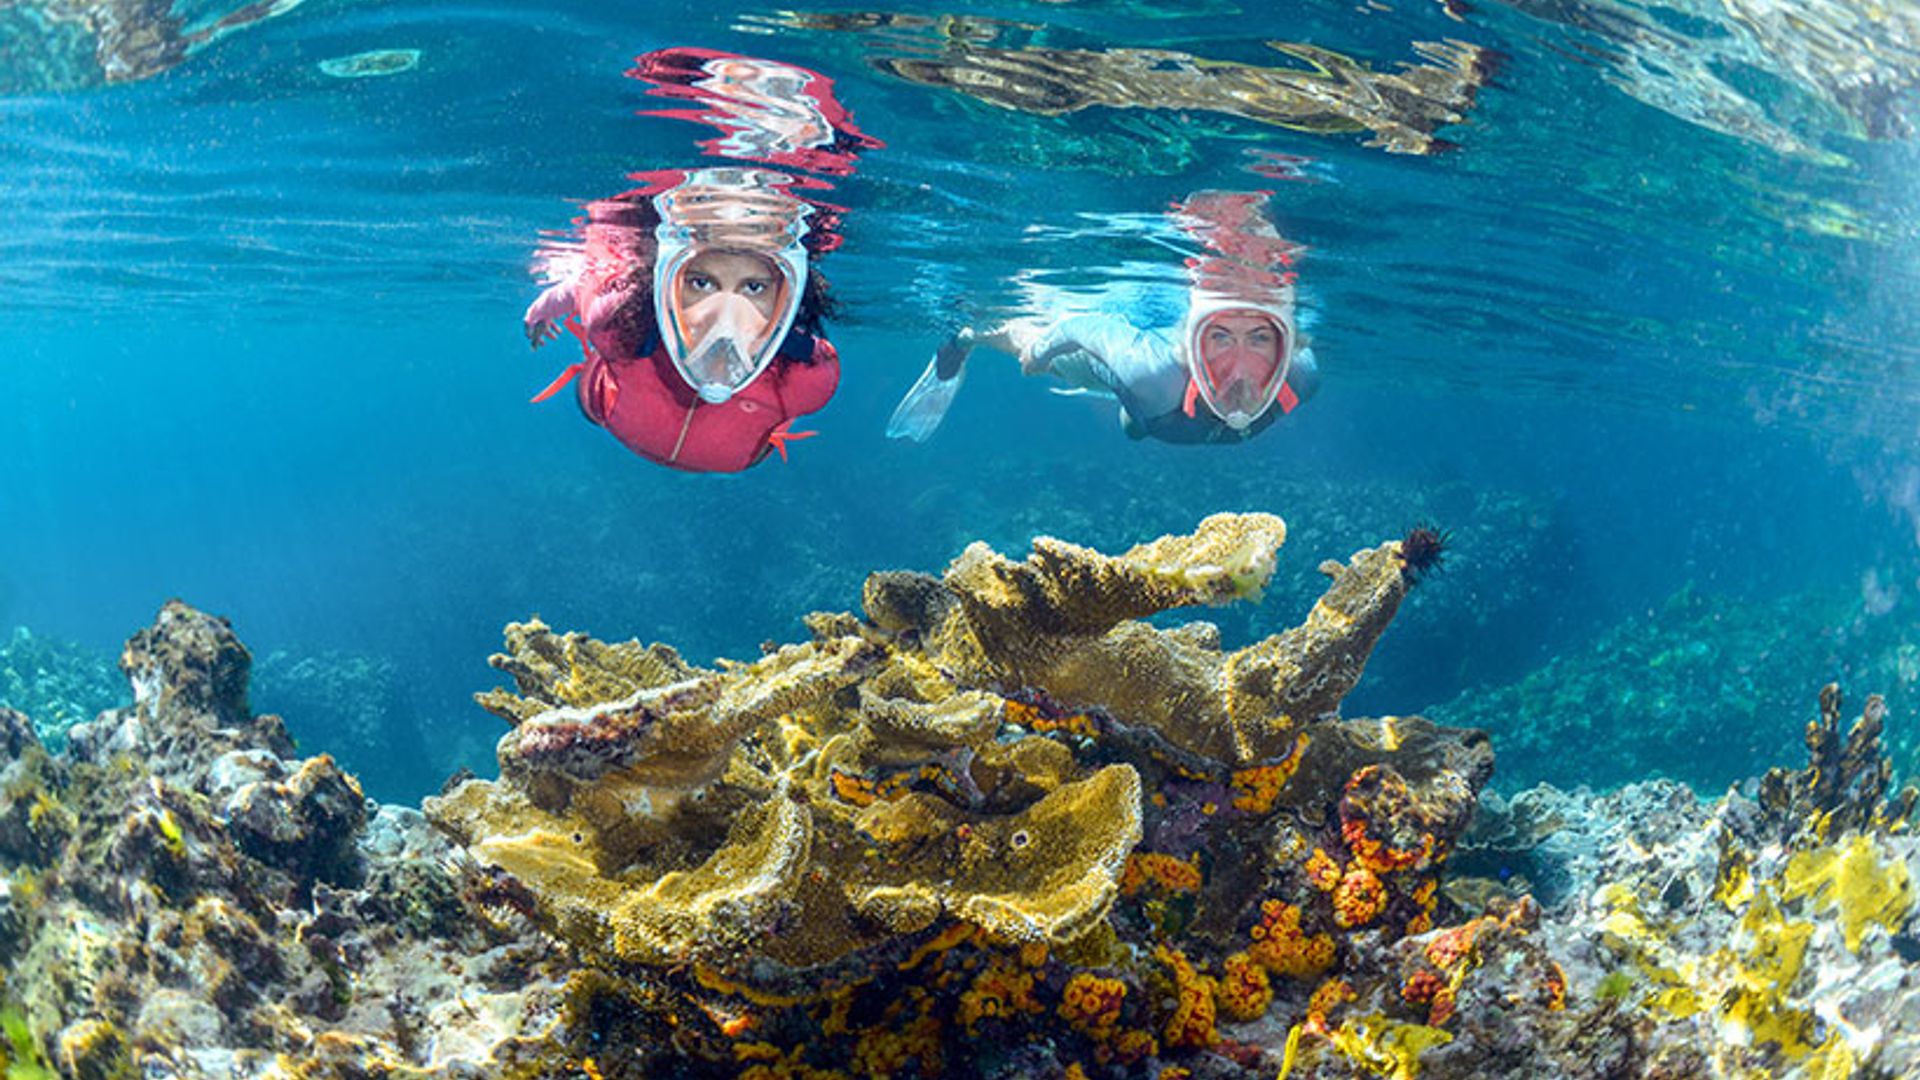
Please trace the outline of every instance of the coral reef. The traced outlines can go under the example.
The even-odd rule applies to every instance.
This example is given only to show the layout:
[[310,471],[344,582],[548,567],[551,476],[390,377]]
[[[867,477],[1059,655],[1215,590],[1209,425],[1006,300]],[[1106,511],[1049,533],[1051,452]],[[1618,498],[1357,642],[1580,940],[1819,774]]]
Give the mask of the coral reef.
[[[511,626],[496,663],[515,683],[478,699],[514,727],[500,740],[500,780],[470,780],[427,803],[428,816],[521,890],[527,911],[607,976],[604,993],[716,1021],[694,1051],[651,1061],[695,1076],[733,1060],[755,1076],[824,1074],[835,1062],[887,1060],[897,1069],[1012,1075],[1033,1064],[1058,1020],[1074,1035],[1059,1050],[1094,1072],[1218,1052],[1226,1023],[1259,1024],[1282,997],[1305,1002],[1310,979],[1337,965],[1359,936],[1395,938],[1433,926],[1438,874],[1493,765],[1485,738],[1413,718],[1343,719],[1338,708],[1418,573],[1392,541],[1321,566],[1330,583],[1300,626],[1229,653],[1204,622],[1159,629],[1138,620],[1169,610],[1256,598],[1269,586],[1287,527],[1273,515],[1237,513],[1112,556],[1043,536],[1022,561],[973,544],[941,575],[876,572],[863,589],[864,616],[818,613],[807,620],[814,639],[713,671],[691,666],[667,647],[602,643],[533,622]],[[1336,877],[1331,889],[1311,881],[1314,857]]]
[[252,696],[258,708],[284,716],[298,745],[322,745],[363,784],[369,796],[387,801],[412,803],[437,789],[442,778],[458,766],[422,718],[401,664],[389,658],[364,652],[340,650],[297,651],[278,649],[255,658],[251,677]]
[[66,1077],[362,1076],[408,1064],[496,1076],[520,1037],[537,1036],[562,1006],[554,949],[511,916],[497,921],[460,894],[478,880],[416,810],[368,805],[355,781],[325,756],[296,760],[279,717],[251,715],[246,692],[251,657],[226,624],[175,601],[129,641],[121,661],[135,701],[74,728],[65,753],[49,754],[20,715],[0,708],[0,956],[4,963],[9,1077],[41,1058]]
[[[1538,782],[1609,787],[1660,775],[1712,790],[1751,776],[1794,753],[1795,726],[1778,720],[1801,713],[1806,687],[1823,685],[1835,672],[1855,671],[1888,687],[1892,699],[1919,706],[1920,661],[1913,661],[1902,619],[1860,620],[1857,595],[1794,595],[1768,601],[1745,601],[1686,586],[1653,611],[1605,628],[1586,646],[1570,647],[1510,683],[1474,687],[1428,711],[1438,721],[1491,731],[1501,752],[1502,789],[1511,792]],[[1899,747],[1902,762],[1913,762],[1911,743]]]
[[127,700],[127,693],[110,656],[95,654],[74,643],[31,632],[26,626],[17,626],[0,644],[0,707],[10,707],[32,718],[39,740],[56,749],[64,743],[67,729]]
[[1872,697],[1851,724],[1833,686],[1804,730],[1809,763],[1707,804],[1664,780],[1600,796],[1538,787],[1503,800],[1486,789],[1494,758],[1485,734],[1412,717],[1346,718],[1342,699],[1428,560],[1395,540],[1322,565],[1328,582],[1300,625],[1229,652],[1208,623],[1146,623],[1170,610],[1274,595],[1279,518],[1229,514],[1115,556],[1045,538],[1021,561],[972,546],[940,576],[888,571],[868,578],[862,614],[812,614],[808,640],[705,669],[672,650],[515,623],[495,664],[513,683],[477,698],[506,723],[498,780],[460,779],[418,810],[374,804],[329,756],[295,759],[285,723],[249,707],[250,655],[224,621],[172,602],[122,653],[134,701],[75,728],[64,752],[49,753],[24,715],[0,708],[0,1060],[11,1075],[238,1077],[498,1076],[503,1077],[1181,1077],[1890,1076],[1920,1061],[1920,1007],[1905,993],[1920,844],[1908,825],[1915,794],[1891,791],[1885,702]]
[[[1838,690],[1830,685],[1820,696],[1821,718],[1809,725],[1809,766],[1799,773],[1776,770],[1762,783],[1760,802],[1734,791],[1709,804],[1669,780],[1637,784],[1597,799],[1541,787],[1522,793],[1462,838],[1456,869],[1464,874],[1485,865],[1489,847],[1526,863],[1548,901],[1535,936],[1560,966],[1548,993],[1561,997],[1573,1023],[1583,1023],[1595,1075],[1760,1076],[1808,1077],[1906,1075],[1920,1058],[1920,1011],[1906,994],[1887,991],[1907,979],[1915,949],[1908,933],[1920,849],[1904,818],[1914,799],[1911,789],[1885,801],[1880,785],[1825,784],[1841,711]],[[1850,778],[1881,776],[1877,701],[1870,701],[1845,744]],[[1510,903],[1500,888],[1475,888],[1463,877],[1448,884],[1461,897],[1492,897],[1490,911]],[[1545,1045],[1570,1037],[1565,1030],[1538,1033]]]

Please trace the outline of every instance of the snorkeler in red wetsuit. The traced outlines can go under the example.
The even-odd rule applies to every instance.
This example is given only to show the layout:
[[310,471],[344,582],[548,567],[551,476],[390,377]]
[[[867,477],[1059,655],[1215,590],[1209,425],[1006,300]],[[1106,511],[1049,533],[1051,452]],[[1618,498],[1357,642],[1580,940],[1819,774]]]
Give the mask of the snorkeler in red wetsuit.
[[794,419],[823,408],[838,387],[839,363],[835,348],[817,333],[829,300],[802,244],[809,207],[781,190],[778,174],[749,169],[709,169],[690,174],[669,190],[592,203],[577,264],[536,299],[525,315],[527,334],[536,347],[567,325],[579,336],[585,356],[535,400],[543,400],[578,376],[578,400],[584,413],[636,453],[657,463],[689,471],[742,471],[810,433],[791,430]]
[[[838,244],[833,207],[792,195],[792,186],[825,187],[823,182],[753,167],[718,167],[636,175],[643,188],[589,205],[579,244],[540,252],[548,287],[524,314],[527,337],[537,349],[566,326],[580,341],[584,355],[534,400],[543,400],[578,378],[577,397],[584,414],[634,452],[661,465],[697,472],[739,472],[815,432],[792,430],[795,419],[825,407],[839,384],[838,352],[820,334],[832,302],[814,261]],[[707,50],[671,49],[641,56],[631,75],[656,85],[655,94],[706,104],[709,110],[659,113],[712,123],[725,137],[702,145],[710,152],[843,175],[852,169],[853,151],[880,145],[857,130],[831,95],[831,81],[802,68]]]

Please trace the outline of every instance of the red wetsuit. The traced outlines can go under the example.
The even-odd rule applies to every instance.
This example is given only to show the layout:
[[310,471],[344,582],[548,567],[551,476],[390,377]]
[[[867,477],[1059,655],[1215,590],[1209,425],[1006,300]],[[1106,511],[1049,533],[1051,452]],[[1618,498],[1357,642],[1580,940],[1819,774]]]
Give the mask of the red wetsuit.
[[792,420],[823,408],[836,391],[840,372],[836,350],[828,341],[792,331],[774,360],[761,375],[723,404],[703,402],[676,372],[663,346],[656,345],[646,357],[608,360],[594,349],[578,382],[578,399],[587,417],[607,429],[630,450],[656,463],[693,472],[739,472],[760,462],[780,443],[809,433],[791,433]]

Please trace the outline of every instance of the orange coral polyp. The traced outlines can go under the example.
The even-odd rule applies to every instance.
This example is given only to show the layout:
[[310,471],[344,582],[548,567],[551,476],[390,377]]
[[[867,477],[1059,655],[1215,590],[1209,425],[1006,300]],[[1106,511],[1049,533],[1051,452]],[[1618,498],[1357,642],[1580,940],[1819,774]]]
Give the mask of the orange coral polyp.
[[1357,1000],[1357,993],[1347,981],[1337,978],[1332,978],[1323,982],[1310,997],[1305,1022],[1309,1030],[1322,1033],[1328,1030],[1328,1016],[1337,1006]]
[[1151,852],[1136,852],[1129,855],[1123,870],[1119,886],[1122,895],[1133,896],[1150,885],[1169,891],[1190,892],[1199,890],[1203,881],[1197,855],[1189,860],[1182,860],[1163,853]]
[[1363,866],[1356,866],[1342,876],[1333,893],[1332,899],[1336,924],[1347,929],[1365,926],[1374,920],[1386,906],[1387,898],[1385,886],[1375,874]]
[[1154,957],[1170,969],[1174,978],[1176,995],[1174,1010],[1164,1026],[1163,1033],[1167,1047],[1198,1049],[1213,1045],[1218,1039],[1216,1024],[1216,1006],[1213,980],[1198,973],[1181,952],[1162,945],[1155,950]]
[[1269,812],[1282,790],[1298,769],[1309,741],[1308,735],[1300,734],[1286,759],[1235,771],[1230,779],[1235,793],[1232,803],[1235,808],[1249,813],[1262,814]]
[[1443,970],[1451,969],[1469,955],[1481,930],[1494,920],[1488,915],[1438,933],[1426,946],[1425,954],[1429,962]]
[[942,1074],[941,1028],[938,1021],[923,1013],[902,1028],[876,1027],[863,1033],[854,1050],[853,1065],[860,1074],[870,1077],[890,1077],[908,1073],[910,1065],[918,1065],[913,1071],[922,1076],[937,1076]]
[[1565,971],[1558,962],[1550,962],[1549,970],[1544,979],[1544,987],[1547,997],[1547,1008],[1551,1011],[1560,1011],[1565,1008],[1567,985]]
[[1241,1021],[1251,1021],[1263,1016],[1271,1003],[1273,995],[1267,970],[1246,953],[1234,953],[1224,960],[1224,972],[1218,983],[1219,1006],[1230,1018]]
[[1429,1004],[1428,1025],[1436,1027],[1442,1026],[1453,1014],[1456,1008],[1457,988],[1434,972],[1422,969],[1407,978],[1401,989],[1401,997],[1411,1004]]
[[1006,957],[997,957],[977,974],[969,988],[961,997],[957,1015],[969,1034],[977,1034],[977,1022],[983,1019],[1027,1013],[1041,1013],[1045,1008],[1033,997],[1034,975]]
[[1356,862],[1375,873],[1389,873],[1426,865],[1432,861],[1437,847],[1437,841],[1431,833],[1423,833],[1417,846],[1409,848],[1396,848],[1372,837],[1368,832],[1366,822],[1358,817],[1345,820],[1342,825],[1342,836]]
[[1088,971],[1074,974],[1065,987],[1058,1014],[1077,1030],[1090,1033],[1110,1028],[1117,1022],[1128,991],[1122,980],[1100,977]]
[[1005,703],[1003,718],[1006,722],[1018,725],[1032,732],[1043,734],[1062,733],[1089,738],[1099,736],[1099,725],[1095,718],[1085,713],[1070,713],[1058,716],[1049,716],[1040,706],[1030,703],[1010,700]]
[[833,769],[830,774],[830,779],[835,795],[842,801],[856,806],[865,807],[879,800],[873,784],[861,778]]
[[1300,908],[1270,898],[1262,904],[1263,919],[1249,931],[1254,943],[1248,950],[1248,956],[1272,974],[1302,977],[1316,975],[1332,965],[1334,957],[1334,942],[1330,935],[1324,933],[1308,935],[1300,928]]
[[1308,879],[1313,886],[1323,892],[1332,892],[1340,882],[1342,872],[1338,863],[1321,848],[1316,847],[1303,868]]
[[1112,1057],[1121,1064],[1130,1065],[1159,1054],[1159,1041],[1148,1031],[1137,1029],[1129,1029],[1120,1032],[1112,1042]]

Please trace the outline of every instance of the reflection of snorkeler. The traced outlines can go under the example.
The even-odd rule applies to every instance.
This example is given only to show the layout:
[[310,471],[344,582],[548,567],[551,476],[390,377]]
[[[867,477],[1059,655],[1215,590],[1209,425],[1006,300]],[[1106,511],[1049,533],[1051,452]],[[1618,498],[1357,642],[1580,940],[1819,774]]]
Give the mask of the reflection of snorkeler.
[[889,436],[923,441],[937,428],[962,380],[966,361],[974,348],[984,345],[1018,357],[1025,375],[1054,375],[1073,389],[1116,398],[1127,435],[1178,443],[1235,442],[1258,434],[1315,392],[1319,375],[1310,349],[1299,340],[1294,311],[1291,263],[1296,249],[1282,238],[1262,214],[1266,195],[1201,191],[1182,205],[1176,218],[1215,253],[1189,262],[1190,285],[1185,312],[1171,340],[1161,331],[1141,329],[1122,314],[1078,314],[1051,322],[1027,316],[984,330],[963,329],[946,342],[895,411],[887,426]]
[[687,471],[741,471],[813,432],[792,432],[792,420],[823,408],[838,386],[837,351],[818,333],[833,304],[804,244],[810,206],[785,192],[786,177],[761,170],[720,168],[679,175],[626,196],[590,204],[583,249],[560,272],[524,315],[528,338],[536,348],[558,334],[563,322],[579,337],[585,355],[534,400],[544,400],[578,376],[578,400],[585,415],[644,458]]
[[850,174],[859,153],[883,145],[860,130],[834,94],[832,81],[815,71],[779,62],[692,47],[675,47],[639,56],[629,76],[653,84],[648,95],[692,103],[693,108],[650,110],[644,114],[690,120],[716,128],[722,135],[699,144],[708,154],[834,175]]

